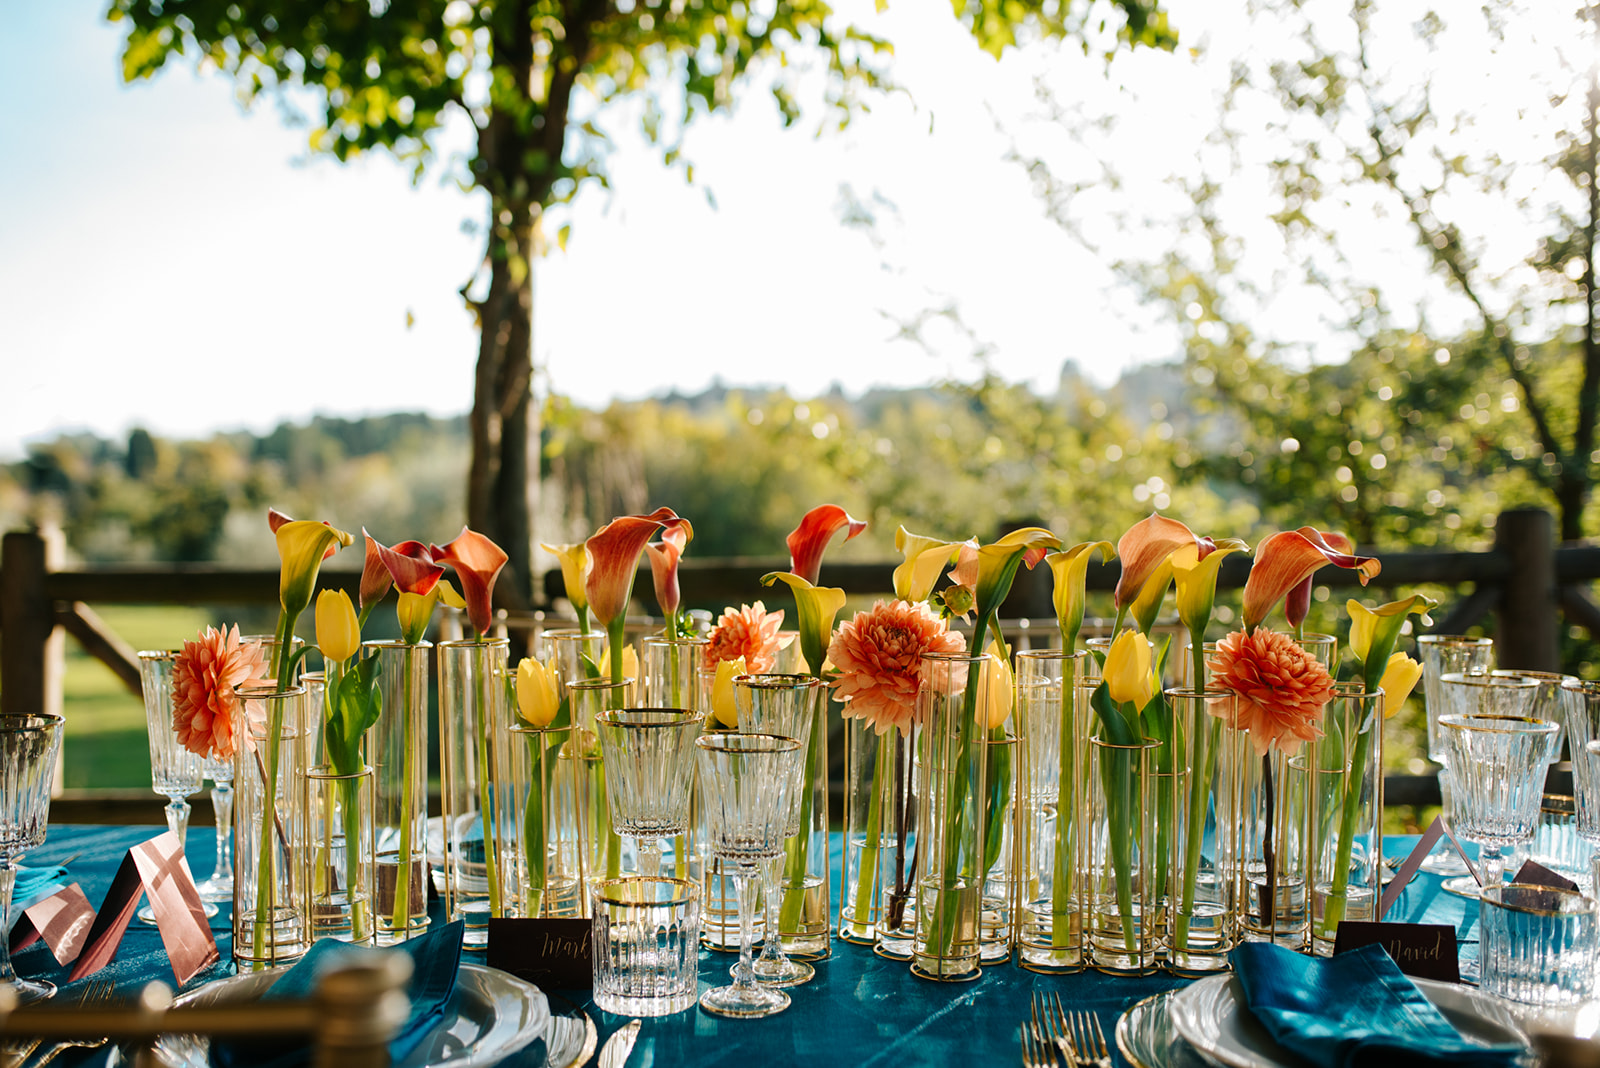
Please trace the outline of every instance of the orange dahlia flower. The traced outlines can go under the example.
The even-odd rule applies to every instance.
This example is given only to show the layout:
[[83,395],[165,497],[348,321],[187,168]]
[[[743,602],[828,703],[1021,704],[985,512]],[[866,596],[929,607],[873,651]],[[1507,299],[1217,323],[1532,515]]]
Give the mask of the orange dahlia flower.
[[1234,727],[1248,731],[1257,755],[1264,755],[1274,746],[1286,754],[1296,753],[1302,743],[1323,737],[1320,723],[1325,706],[1334,694],[1334,683],[1326,668],[1286,634],[1259,628],[1252,633],[1237,630],[1218,643],[1216,655],[1208,662],[1215,684],[1236,694]]
[[241,642],[237,625],[223,632],[209,626],[196,640],[185,642],[173,665],[173,727],[180,743],[194,753],[220,760],[231,759],[236,751],[243,712],[233,687],[246,682],[266,679],[267,671],[260,644]]
[[779,651],[779,632],[785,611],[768,612],[759,599],[755,604],[726,609],[709,635],[709,642],[704,653],[704,666],[709,671],[714,671],[719,662],[744,657],[749,674],[761,674],[771,671]]
[[966,652],[965,638],[950,631],[925,603],[879,600],[870,611],[859,612],[836,631],[829,646],[828,659],[837,671],[836,695],[845,702],[843,715],[868,721],[880,735],[894,727],[908,734],[915,712],[921,657],[928,653],[957,654]]

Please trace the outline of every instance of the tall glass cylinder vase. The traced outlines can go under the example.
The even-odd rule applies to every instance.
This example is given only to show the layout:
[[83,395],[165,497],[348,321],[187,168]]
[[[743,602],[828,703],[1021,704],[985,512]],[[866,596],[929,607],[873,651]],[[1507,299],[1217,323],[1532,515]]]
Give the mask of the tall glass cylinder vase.
[[1312,912],[1312,948],[1317,955],[1331,956],[1340,921],[1376,921],[1378,901],[1381,895],[1382,843],[1383,693],[1365,691],[1360,683],[1341,683],[1323,715],[1323,737],[1308,745],[1308,838]]
[[373,641],[363,647],[381,660],[378,681],[382,696],[382,712],[364,740],[365,760],[374,770],[373,815],[376,855],[376,941],[383,946],[414,938],[428,930],[427,895],[427,781],[429,680],[428,663],[433,644],[425,641],[412,645],[399,641]]
[[1016,721],[1021,733],[1023,753],[1019,773],[1019,855],[1023,865],[1023,913],[1020,936],[1020,963],[1026,969],[1050,973],[1078,971],[1084,966],[1079,854],[1084,813],[1088,743],[1093,715],[1088,702],[1093,689],[1087,666],[1092,657],[1086,651],[1069,654],[1061,650],[1029,650],[1016,654]]
[[988,679],[983,656],[926,654],[922,657],[917,704],[920,768],[919,825],[922,829],[919,852],[925,861],[920,881],[912,972],[920,977],[943,981],[968,981],[980,976],[979,925],[985,854],[984,804],[987,792],[987,732],[978,711],[988,706]]
[[1244,941],[1270,941],[1296,951],[1306,949],[1309,943],[1309,906],[1306,882],[1306,820],[1308,804],[1307,764],[1304,749],[1292,758],[1276,748],[1258,753],[1248,730],[1227,733],[1222,755],[1227,760],[1226,773],[1239,801],[1239,863],[1235,894],[1235,938]]
[[329,742],[328,723],[332,712],[325,672],[303,674],[309,713],[307,767],[300,784],[307,823],[308,876],[304,889],[304,909],[313,943],[326,938],[367,946],[375,941],[376,870],[373,825],[374,769],[363,760],[356,766],[340,768]]
[[572,742],[572,727],[535,728],[519,722],[511,727],[511,745],[523,748],[520,758],[512,761],[513,796],[522,809],[507,879],[508,892],[514,896],[517,914],[524,917],[580,917],[584,909],[586,875],[578,769],[582,763]]
[[920,727],[913,725],[907,734],[895,729],[877,737],[883,751],[882,767],[886,775],[879,779],[880,817],[883,827],[882,845],[876,858],[878,891],[882,907],[874,930],[874,953],[890,959],[911,960],[915,943],[920,877],[925,862],[920,853],[920,764],[918,759]]
[[487,942],[488,919],[509,917],[504,892],[504,873],[514,841],[516,807],[507,766],[510,721],[506,682],[508,639],[441,642],[437,647],[439,662],[439,729],[444,842],[445,904],[447,917],[465,921],[464,946],[481,949]]
[[633,691],[634,681],[631,677],[614,684],[609,678],[573,680],[565,686],[574,731],[571,745],[575,767],[579,827],[581,835],[580,864],[588,884],[581,896],[580,907],[586,909],[596,881],[618,877],[622,874],[624,841],[613,831],[604,764],[595,727],[595,717],[600,712],[625,706]]
[[1114,974],[1141,975],[1156,969],[1157,854],[1154,848],[1156,804],[1154,794],[1158,743],[1151,741],[1136,745],[1114,745],[1092,735],[1089,742],[1084,831],[1082,880],[1091,960],[1096,969]]
[[895,849],[893,784],[897,729],[888,734],[879,734],[873,723],[848,716],[844,719],[845,743],[843,809],[844,832],[839,891],[839,938],[860,945],[874,945],[885,905],[893,892],[892,857]]
[[1233,939],[1229,910],[1232,895],[1230,882],[1237,868],[1237,821],[1233,796],[1229,793],[1221,750],[1229,741],[1235,696],[1228,690],[1171,689],[1166,692],[1178,757],[1175,767],[1168,895],[1170,903],[1166,951],[1167,967],[1180,975],[1226,970]]
[[1018,940],[1025,881],[1019,844],[1023,836],[1017,824],[1021,810],[1019,791],[1022,786],[1020,765],[1021,745],[1014,729],[1014,719],[988,732],[985,743],[987,789],[982,807],[984,823],[984,878],[980,905],[979,958],[986,964],[1008,961]]
[[560,682],[564,684],[590,677],[589,664],[597,669],[606,648],[607,634],[599,630],[581,631],[575,628],[545,630],[539,637],[540,648],[538,658],[547,663],[554,661]]
[[233,953],[242,970],[269,968],[297,960],[309,947],[310,932],[301,895],[308,877],[306,817],[300,785],[306,769],[306,688],[300,685],[281,690],[270,684],[247,684],[237,688],[249,741],[237,747],[235,757],[235,823],[237,840],[234,856]]

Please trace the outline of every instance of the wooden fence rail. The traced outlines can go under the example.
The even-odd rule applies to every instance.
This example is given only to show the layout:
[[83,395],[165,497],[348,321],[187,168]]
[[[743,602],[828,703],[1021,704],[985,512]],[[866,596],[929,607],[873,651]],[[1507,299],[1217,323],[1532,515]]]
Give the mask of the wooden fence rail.
[[[108,664],[133,694],[140,692],[134,651],[95,614],[90,604],[275,604],[277,597],[278,571],[195,565],[124,566],[77,569],[62,567],[63,549],[59,531],[37,529],[7,533],[0,545],[0,715],[60,709],[64,635],[71,634],[87,652]],[[1460,633],[1492,613],[1496,618],[1497,661],[1501,667],[1560,671],[1559,642],[1561,617],[1600,635],[1600,607],[1587,587],[1600,577],[1600,547],[1581,544],[1556,546],[1551,514],[1535,508],[1504,511],[1497,519],[1495,541],[1489,550],[1382,553],[1382,571],[1372,587],[1383,590],[1429,584],[1468,588],[1462,598],[1435,611],[1435,633]],[[680,582],[698,601],[730,603],[751,599],[763,574],[788,567],[785,559],[690,559],[680,564]],[[1009,618],[1034,619],[1037,634],[1050,634],[1051,593],[1047,569],[1021,573],[1001,613]],[[828,563],[821,580],[855,595],[885,594],[894,563]],[[1437,780],[1430,775],[1389,777],[1385,797],[1390,804],[1438,804]],[[1249,571],[1250,559],[1233,555],[1220,568],[1219,589],[1241,588]],[[1089,590],[1111,591],[1120,575],[1120,564],[1095,562],[1088,569]],[[1354,572],[1328,566],[1316,574],[1317,584],[1344,592],[1359,585]],[[323,570],[322,584],[356,593],[359,571]],[[560,572],[554,569],[544,575],[543,600],[548,608],[563,596]],[[514,630],[531,624],[527,618],[509,621]],[[649,589],[647,568],[636,589]]]

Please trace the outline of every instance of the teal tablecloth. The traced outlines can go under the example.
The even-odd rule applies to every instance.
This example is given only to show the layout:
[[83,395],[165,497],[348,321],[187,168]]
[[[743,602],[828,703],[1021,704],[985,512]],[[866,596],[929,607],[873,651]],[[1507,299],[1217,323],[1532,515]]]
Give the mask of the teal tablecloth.
[[[815,981],[789,990],[794,1004],[781,1015],[754,1021],[730,1021],[695,1010],[644,1022],[629,1068],[688,1064],[748,1068],[797,1063],[905,1068],[912,1065],[1016,1064],[1020,1062],[1019,1028],[1033,990],[1058,992],[1069,1008],[1096,1011],[1109,1040],[1120,1013],[1138,1000],[1185,983],[1174,977],[1120,978],[1090,972],[1063,976],[1040,976],[1008,964],[987,968],[980,979],[967,984],[940,984],[913,978],[905,964],[877,957],[869,949],[834,940],[833,958],[819,964]],[[46,843],[24,859],[30,865],[56,864],[77,854],[68,867],[93,905],[99,904],[126,849],[158,832],[152,827],[52,826]],[[1439,878],[1420,873],[1393,909],[1390,919],[1455,925],[1464,956],[1476,955],[1476,909],[1441,890]],[[112,964],[96,976],[129,991],[153,979],[174,982],[156,929],[134,922]],[[189,988],[232,973],[229,909],[225,903],[211,923],[223,960],[191,981]],[[65,973],[41,943],[15,955],[19,973],[63,982]],[[190,831],[188,850],[197,880],[210,874],[215,840],[209,827]],[[725,983],[732,955],[701,951],[701,989]],[[595,1009],[583,991],[558,991],[584,1006],[597,1023],[602,1041],[627,1020]],[[1391,855],[1405,855],[1415,839],[1390,837],[1385,844]],[[67,996],[89,979],[63,988]]]

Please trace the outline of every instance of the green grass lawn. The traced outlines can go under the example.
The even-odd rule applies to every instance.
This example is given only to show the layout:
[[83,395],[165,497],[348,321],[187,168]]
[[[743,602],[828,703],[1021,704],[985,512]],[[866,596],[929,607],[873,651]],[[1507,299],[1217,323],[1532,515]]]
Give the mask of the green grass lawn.
[[[66,640],[63,710],[66,723],[63,756],[64,785],[69,789],[150,787],[150,771],[146,723],[142,700],[128,691],[106,665],[84,653],[70,636]],[[209,614],[202,608],[158,606],[95,606],[102,619],[137,650],[177,648],[209,622]]]

